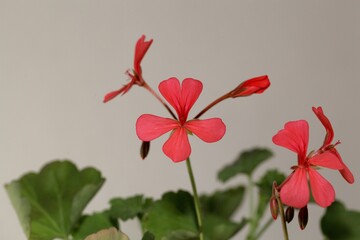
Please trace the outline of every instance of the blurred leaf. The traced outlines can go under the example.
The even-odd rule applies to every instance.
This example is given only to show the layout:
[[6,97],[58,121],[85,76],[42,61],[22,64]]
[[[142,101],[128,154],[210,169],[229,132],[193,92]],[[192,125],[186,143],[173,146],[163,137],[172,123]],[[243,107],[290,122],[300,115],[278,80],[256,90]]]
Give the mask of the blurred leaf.
[[223,182],[225,182],[237,175],[240,174],[252,175],[253,171],[262,163],[273,155],[271,151],[267,149],[264,149],[256,148],[249,151],[245,151],[241,153],[235,161],[235,162],[229,165],[224,167],[218,174],[218,178]]
[[182,231],[191,232],[197,235],[197,225],[193,201],[192,196],[188,192],[182,191],[175,192],[168,192],[163,195],[161,199],[154,202],[149,208],[143,217],[142,221],[143,229],[146,231],[150,231],[155,237],[155,239],[161,239],[170,235],[175,231]]
[[336,200],[332,205],[327,208],[325,214],[321,220],[321,228],[323,233],[328,239],[333,240],[356,240],[360,239],[360,212],[352,210],[347,210],[344,205],[344,204]]
[[111,216],[117,218],[119,218],[124,221],[131,219],[135,217],[144,213],[144,209],[153,201],[149,198],[144,199],[143,195],[137,195],[135,196],[124,199],[125,198],[115,198],[110,201],[111,206],[110,211]]
[[97,192],[105,181],[100,172],[93,168],[86,168],[79,171],[74,164],[69,161],[54,161],[44,166],[39,173],[29,173],[17,180],[5,185],[9,197],[16,211],[27,238],[31,240],[47,240],[57,238],[67,238],[70,234],[72,229],[77,223],[83,210],[87,204]]
[[210,195],[203,195],[200,197],[201,207],[205,213],[209,213],[228,219],[233,215],[241,204],[244,196],[245,188],[246,187],[241,186],[229,189],[221,191],[217,191]]
[[282,173],[275,169],[271,170],[268,170],[261,178],[256,184],[259,188],[259,197],[257,210],[257,214],[258,218],[261,218],[269,205],[269,202],[272,195],[272,186],[274,181],[276,181],[279,185],[285,180],[286,176]]
[[113,227],[111,228],[102,230],[85,238],[84,240],[129,240],[129,238],[123,233],[117,230],[117,229]]
[[226,240],[230,239],[237,233],[246,225],[247,222],[248,221],[244,220],[239,223],[234,222],[228,219],[224,218],[211,214],[208,214],[204,215],[204,233],[206,237],[206,239],[213,240],[213,239],[220,240]]
[[146,231],[143,237],[142,240],[155,240],[155,236],[151,233],[147,231],[147,233]]
[[161,239],[162,240],[197,240],[199,239],[198,234],[191,231],[181,230],[176,230],[171,232]]
[[83,216],[80,220],[79,225],[74,231],[76,233],[72,234],[75,240],[81,240],[85,238],[85,237],[89,235],[97,232],[103,229],[109,228],[112,227],[117,227],[118,229],[118,223],[116,219],[112,219],[107,211],[104,212],[96,213],[95,213],[91,215],[87,215]]

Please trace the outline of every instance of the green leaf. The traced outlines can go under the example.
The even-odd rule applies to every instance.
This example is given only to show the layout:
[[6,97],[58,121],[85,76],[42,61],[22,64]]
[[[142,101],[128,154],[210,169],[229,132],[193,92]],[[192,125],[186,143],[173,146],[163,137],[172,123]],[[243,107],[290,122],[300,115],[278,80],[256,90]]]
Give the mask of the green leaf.
[[155,236],[151,233],[147,231],[147,233],[146,231],[143,237],[142,240],[155,240]]
[[191,231],[181,230],[176,230],[171,232],[161,239],[162,240],[198,240],[199,238],[197,233]]
[[149,208],[145,214],[142,219],[142,226],[145,231],[150,231],[155,237],[155,239],[165,239],[175,231],[184,231],[191,232],[195,234],[198,232],[194,206],[193,199],[191,195],[187,192],[183,191],[175,192],[168,192],[163,195],[161,199],[154,202]]
[[106,210],[105,212],[101,212],[83,216],[80,220],[78,228],[75,229],[73,234],[74,240],[81,240],[85,238],[85,237],[89,235],[97,232],[103,229],[114,227],[118,228],[118,224],[117,220],[110,217],[109,213]]
[[321,228],[323,233],[328,239],[335,240],[356,240],[360,239],[360,230],[359,226],[360,220],[360,211],[348,210],[346,209],[344,204],[336,200],[332,205],[327,208],[325,214],[321,220]]
[[226,240],[230,239],[237,233],[246,225],[247,221],[243,220],[239,223],[234,222],[228,219],[222,218],[218,216],[211,214],[208,214],[204,215],[204,234],[206,237],[206,239],[213,240],[213,239],[220,240]]
[[257,218],[261,218],[263,215],[268,206],[268,204],[272,194],[272,186],[274,181],[276,181],[279,185],[285,180],[286,176],[282,173],[275,169],[271,170],[268,170],[261,178],[256,184],[259,188],[259,197],[257,209]]
[[110,211],[111,216],[115,218],[119,218],[124,221],[131,219],[137,216],[142,216],[145,210],[150,203],[151,205],[152,199],[148,198],[144,199],[143,195],[137,195],[135,196],[124,199],[122,198],[115,198],[110,201],[111,206]]
[[256,148],[251,150],[242,152],[235,161],[235,162],[229,165],[224,167],[218,174],[218,178],[223,182],[225,182],[237,175],[240,174],[245,174],[249,176],[252,175],[253,171],[262,163],[273,155],[271,151],[267,149]]
[[111,228],[102,230],[94,234],[90,235],[83,240],[129,240],[129,238],[123,233],[117,230],[117,229],[113,227]]
[[17,180],[5,185],[9,197],[16,211],[24,231],[28,239],[33,240],[46,240],[56,238],[67,238],[79,219],[83,210],[87,204],[97,192],[105,181],[100,172],[93,168],[86,168],[79,171],[74,164],[69,161],[54,161],[44,166],[39,173],[29,173]]
[[227,190],[217,191],[210,195],[202,195],[200,198],[201,206],[205,214],[209,213],[228,219],[234,214],[242,202],[244,197],[245,187],[241,186],[236,187],[228,189]]

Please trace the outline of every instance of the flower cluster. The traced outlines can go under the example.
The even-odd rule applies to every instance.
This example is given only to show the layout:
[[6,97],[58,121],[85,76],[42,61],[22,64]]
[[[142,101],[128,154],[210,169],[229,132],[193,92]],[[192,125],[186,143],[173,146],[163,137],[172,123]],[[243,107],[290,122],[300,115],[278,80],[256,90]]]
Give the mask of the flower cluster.
[[321,107],[313,107],[313,111],[326,129],[326,133],[324,141],[320,148],[307,154],[309,137],[309,126],[307,121],[303,120],[292,121],[285,124],[284,129],[280,130],[273,138],[273,142],[277,145],[284,147],[296,153],[298,157],[298,164],[292,167],[293,171],[279,187],[281,201],[287,205],[297,208],[303,208],[308,204],[310,197],[310,193],[308,185],[308,179],[309,179],[312,195],[316,203],[323,208],[330,206],[335,199],[335,192],[333,187],[325,178],[321,176],[317,170],[319,167],[323,167],[338,170],[347,182],[354,183],[354,178],[351,172],[342,160],[342,159],[335,147],[341,142],[332,143],[334,135],[334,132],[331,123],[325,115]]

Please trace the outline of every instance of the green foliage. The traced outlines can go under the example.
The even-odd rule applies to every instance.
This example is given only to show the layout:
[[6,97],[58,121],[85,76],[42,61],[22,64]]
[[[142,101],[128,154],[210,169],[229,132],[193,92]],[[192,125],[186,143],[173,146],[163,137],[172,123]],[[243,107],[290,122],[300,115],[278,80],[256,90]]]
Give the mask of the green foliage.
[[[85,238],[84,240],[129,240],[129,238],[123,233],[117,230],[117,229],[113,227],[111,228],[102,230]],[[151,239],[146,239],[149,240]]]
[[360,239],[360,211],[348,210],[346,209],[344,204],[336,200],[332,205],[327,208],[325,214],[321,220],[321,228],[323,233],[328,239],[333,240],[356,240]]
[[245,187],[241,186],[221,191],[217,191],[210,195],[202,195],[200,198],[201,205],[203,210],[206,214],[212,214],[226,219],[230,219],[242,203],[244,197]]
[[44,166],[39,173],[29,173],[17,180],[5,185],[6,190],[16,211],[24,231],[28,239],[33,240],[47,240],[55,238],[63,238],[67,239],[77,225],[83,210],[87,204],[97,192],[105,181],[100,172],[93,168],[86,168],[82,170],[78,170],[74,164],[69,161],[54,161]]
[[86,215],[82,217],[79,221],[79,226],[74,231],[73,236],[74,240],[81,240],[85,238],[87,236],[103,229],[109,228],[114,226],[118,228],[118,223],[116,219],[111,218],[108,212],[104,210],[104,212],[95,213],[91,215]]
[[258,203],[257,212],[258,218],[262,217],[264,213],[268,206],[269,201],[272,194],[272,186],[274,181],[280,184],[285,180],[286,176],[282,173],[275,169],[271,170],[268,170],[261,178],[256,184],[258,186],[259,190],[258,199]]
[[251,176],[255,169],[262,163],[267,160],[273,155],[271,151],[267,149],[264,149],[256,148],[249,151],[242,152],[235,161],[235,162],[229,165],[224,167],[223,169],[219,171],[218,176],[218,177],[220,181],[225,182],[229,180],[239,174],[244,174],[250,176]]
[[151,233],[147,231],[147,233],[146,231],[143,237],[142,240],[155,240],[155,236]]
[[144,198],[144,196],[142,195],[137,195],[132,197],[126,198],[115,198],[110,201],[111,209],[110,207],[110,212],[111,216],[115,218],[119,218],[124,221],[137,217],[141,218],[146,208],[152,203],[152,199],[148,198]]
[[142,222],[143,229],[146,231],[150,231],[155,237],[155,239],[168,239],[169,236],[173,235],[175,231],[185,231],[197,235],[197,226],[194,205],[192,196],[188,193],[184,191],[179,191],[175,193],[171,192],[165,193],[160,200],[154,201],[147,211],[143,217]]

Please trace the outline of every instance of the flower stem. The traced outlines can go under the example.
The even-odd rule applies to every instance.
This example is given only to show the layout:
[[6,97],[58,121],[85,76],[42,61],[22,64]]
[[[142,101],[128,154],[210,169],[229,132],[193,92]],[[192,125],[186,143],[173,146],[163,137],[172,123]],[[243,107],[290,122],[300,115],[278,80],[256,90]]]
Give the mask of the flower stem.
[[287,228],[285,217],[284,208],[282,203],[280,197],[279,193],[277,189],[275,189],[275,197],[277,201],[280,213],[282,225],[283,234],[284,238],[284,240],[289,240]]
[[200,118],[200,116],[201,116],[211,108],[222,101],[230,97],[229,93],[226,94],[220,97],[211,103],[206,107],[199,113],[193,118],[196,119]]
[[200,201],[198,195],[195,181],[191,165],[190,159],[189,157],[186,161],[187,167],[188,172],[192,188],[194,200],[195,209],[196,213],[197,220],[199,231],[199,240],[204,240],[203,227],[202,220],[202,216],[200,206]]
[[173,118],[177,120],[177,117],[176,116],[170,108],[156,92],[144,81],[142,84],[142,86],[150,92],[154,97],[160,101],[165,108],[166,108]]

